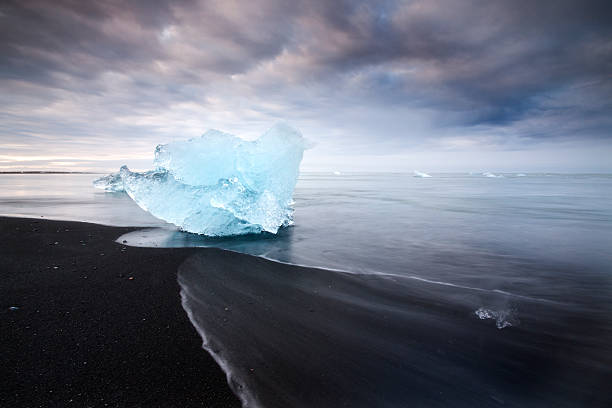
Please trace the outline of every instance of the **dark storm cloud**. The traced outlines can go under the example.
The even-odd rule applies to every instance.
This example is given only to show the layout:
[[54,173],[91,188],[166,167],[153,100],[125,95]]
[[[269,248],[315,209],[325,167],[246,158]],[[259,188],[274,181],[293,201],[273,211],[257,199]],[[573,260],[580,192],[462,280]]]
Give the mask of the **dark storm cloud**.
[[[1,73],[3,77],[53,83],[52,73],[58,72],[85,79],[92,78],[104,71],[128,68],[135,63],[148,61],[158,54],[156,37],[151,34],[160,26],[171,20],[170,8],[161,1],[124,2],[54,1],[26,1],[4,2],[0,7],[0,12],[4,14],[0,28],[0,44],[2,69]],[[117,25],[127,27],[126,31],[113,31],[113,22],[118,19]]]
[[[347,39],[341,47],[314,46],[307,51],[315,66],[328,71],[353,71],[368,66],[414,67],[414,71],[402,76],[383,71],[364,79],[369,85],[387,94],[389,84],[398,90],[392,95],[398,102],[409,103],[414,100],[446,110],[463,112],[463,124],[504,124],[548,108],[537,99],[551,92],[588,82],[595,82],[598,89],[589,95],[601,103],[602,114],[610,112],[612,61],[612,3],[601,1],[584,2],[574,1],[430,2],[411,2],[380,9],[367,8],[360,19],[345,10],[323,25],[332,33],[339,29]],[[319,40],[322,45],[329,33],[322,29]]]
[[197,128],[201,123],[190,123],[194,115],[214,124],[243,121],[245,125],[283,118],[293,119],[318,132],[343,137],[391,143],[395,148],[401,139],[430,138],[450,132],[498,132],[527,142],[555,138],[598,139],[612,136],[612,4],[608,1],[547,0],[537,1],[434,0],[422,1],[208,1],[142,1],[15,0],[0,3],[0,110],[3,120],[0,141],[7,142],[26,137],[41,143],[61,136],[77,143],[104,138],[127,140]]

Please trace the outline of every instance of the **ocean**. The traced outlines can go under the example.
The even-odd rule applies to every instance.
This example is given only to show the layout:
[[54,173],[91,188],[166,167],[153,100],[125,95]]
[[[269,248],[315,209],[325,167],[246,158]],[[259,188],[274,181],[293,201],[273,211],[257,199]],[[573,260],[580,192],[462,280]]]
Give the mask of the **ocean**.
[[[274,235],[267,234],[237,238],[209,239],[179,231],[138,208],[126,194],[96,191],[90,183],[99,175],[41,174],[0,175],[0,215],[84,221],[121,226],[137,226],[143,229],[116,238],[123,245],[161,247],[201,246],[229,249],[225,265],[209,265],[205,251],[186,260],[177,273],[184,308],[204,341],[204,345],[226,372],[231,386],[247,406],[280,407],[520,406],[610,406],[612,377],[612,176],[599,174],[504,174],[494,178],[478,174],[434,174],[429,179],[401,173],[336,174],[302,173],[295,191],[295,224]],[[232,263],[233,252],[243,253],[240,269]]]

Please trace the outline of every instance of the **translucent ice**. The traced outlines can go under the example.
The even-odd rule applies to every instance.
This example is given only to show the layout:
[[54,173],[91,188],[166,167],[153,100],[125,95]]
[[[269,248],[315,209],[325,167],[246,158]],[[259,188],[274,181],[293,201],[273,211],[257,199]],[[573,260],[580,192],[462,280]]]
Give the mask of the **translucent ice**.
[[121,178],[121,174],[117,173],[112,173],[107,176],[101,177],[98,179],[94,180],[94,187],[103,190],[115,193],[117,192],[124,191],[123,186],[123,181]]
[[497,311],[481,307],[475,311],[476,316],[478,316],[481,320],[490,319],[495,320],[497,329],[502,329],[511,326],[516,325],[518,321],[514,315],[514,312],[511,310],[503,310]]
[[277,124],[255,141],[246,141],[232,135],[214,130],[209,131],[199,138],[157,146],[155,153],[155,170],[142,173],[132,172],[124,165],[118,173],[96,180],[94,184],[109,191],[119,191],[121,186],[139,206],[159,218],[179,226],[182,230],[212,236],[224,236],[264,232],[276,233],[280,227],[292,224],[292,197],[306,143],[300,132],[284,124]]
[[93,183],[96,188],[102,189],[109,192],[119,192],[124,191],[123,181],[119,173],[113,173],[106,176],[96,179]]

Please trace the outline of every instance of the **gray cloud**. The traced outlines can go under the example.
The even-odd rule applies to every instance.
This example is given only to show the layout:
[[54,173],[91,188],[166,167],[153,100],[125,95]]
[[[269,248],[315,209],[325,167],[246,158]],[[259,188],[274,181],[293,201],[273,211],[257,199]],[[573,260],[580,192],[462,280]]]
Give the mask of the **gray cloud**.
[[514,149],[540,143],[566,143],[576,140],[609,144],[612,126],[612,5],[606,1],[447,1],[250,1],[34,1],[4,1],[0,6],[0,144],[27,146],[23,152],[69,150],[82,152],[105,151],[112,156],[116,150],[142,156],[153,144],[173,138],[190,137],[212,126],[254,136],[276,119],[288,119],[307,131],[326,155],[396,152],[422,146],[442,146]]

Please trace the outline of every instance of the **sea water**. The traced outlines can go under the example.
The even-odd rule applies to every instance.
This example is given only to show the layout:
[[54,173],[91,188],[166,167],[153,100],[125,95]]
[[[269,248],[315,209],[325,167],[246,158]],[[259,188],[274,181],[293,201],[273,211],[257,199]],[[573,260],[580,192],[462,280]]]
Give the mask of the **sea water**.
[[225,268],[213,270],[203,254],[185,262],[178,274],[185,309],[205,341],[205,346],[222,364],[234,389],[249,406],[606,406],[611,401],[607,388],[612,374],[612,175],[506,174],[499,178],[478,174],[434,174],[426,179],[407,174],[344,174],[305,173],[300,176],[294,195],[295,225],[270,234],[215,240],[179,231],[141,210],[124,193],[105,193],[90,187],[95,175],[0,175],[0,214],[96,222],[111,225],[129,225],[145,227],[117,239],[130,245],[219,247],[278,262],[322,268],[317,270],[299,269],[289,274],[276,272],[268,264],[254,263],[250,269],[234,268],[230,258]]
[[121,237],[131,245],[172,247],[191,246],[213,246],[260,256],[287,263],[341,270],[355,273],[403,275],[490,290],[502,290],[522,295],[558,297],[557,276],[541,276],[536,272],[525,273],[517,264],[560,265],[606,274],[612,272],[612,175],[553,175],[541,174],[519,177],[489,178],[481,175],[441,174],[426,179],[416,178],[409,174],[302,174],[295,191],[295,225],[282,230],[276,235],[257,235],[244,238],[215,239],[179,232],[172,228],[147,229]]

